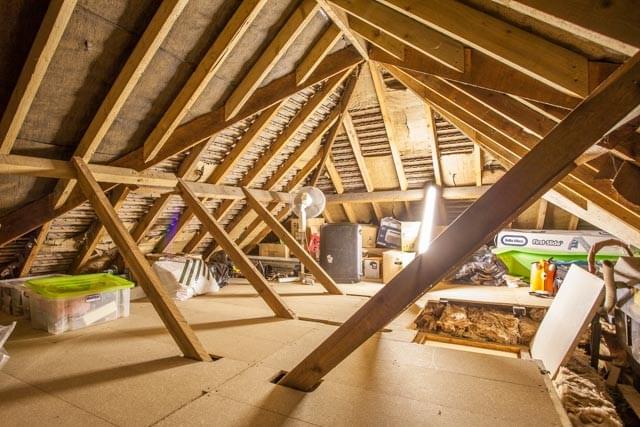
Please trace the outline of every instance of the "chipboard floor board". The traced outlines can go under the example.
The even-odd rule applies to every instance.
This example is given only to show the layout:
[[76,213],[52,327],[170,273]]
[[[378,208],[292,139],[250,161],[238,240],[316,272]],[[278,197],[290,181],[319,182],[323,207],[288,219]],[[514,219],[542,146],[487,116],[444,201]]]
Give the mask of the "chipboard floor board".
[[[539,369],[533,362],[415,344],[402,340],[415,332],[405,330],[403,322],[392,322],[393,332],[376,334],[327,376],[315,392],[305,393],[278,386],[268,382],[281,370],[289,370],[335,330],[336,326],[310,321],[277,319],[258,297],[236,296],[250,294],[248,285],[234,285],[225,288],[216,296],[200,297],[177,304],[209,352],[224,357],[216,362],[198,363],[178,357],[178,350],[149,303],[143,300],[132,303],[130,317],[57,336],[31,329],[27,322],[21,321],[6,346],[11,358],[0,375],[0,424],[4,426],[21,425],[114,425],[131,426],[162,425],[420,425],[560,425],[560,420]],[[367,298],[351,297],[335,300],[331,295],[314,295],[315,289],[285,284],[284,299],[293,309],[343,320],[365,302]],[[9,318],[0,316],[0,324]]]

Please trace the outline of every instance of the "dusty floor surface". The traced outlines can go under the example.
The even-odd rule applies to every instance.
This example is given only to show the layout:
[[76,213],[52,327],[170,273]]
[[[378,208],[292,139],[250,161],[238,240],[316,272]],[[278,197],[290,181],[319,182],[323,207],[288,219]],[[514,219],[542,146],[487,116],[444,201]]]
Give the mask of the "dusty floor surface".
[[[177,304],[209,352],[223,358],[215,362],[199,363],[184,359],[149,303],[144,300],[132,303],[130,317],[57,336],[31,329],[29,322],[20,322],[6,347],[12,358],[0,373],[0,425],[128,426],[165,425],[265,426],[276,425],[491,425],[559,425],[560,419],[537,365],[530,361],[454,350],[410,343],[416,333],[405,328],[417,313],[406,312],[389,325],[390,332],[379,333],[369,340],[328,375],[315,392],[305,393],[272,384],[270,380],[281,370],[289,370],[337,328],[332,323],[345,321],[380,285],[344,285],[346,296],[326,295],[321,287],[292,284],[275,285],[288,305],[302,318],[315,320],[285,320],[277,319],[249,285],[234,284],[217,293]],[[0,316],[0,324],[11,319]]]

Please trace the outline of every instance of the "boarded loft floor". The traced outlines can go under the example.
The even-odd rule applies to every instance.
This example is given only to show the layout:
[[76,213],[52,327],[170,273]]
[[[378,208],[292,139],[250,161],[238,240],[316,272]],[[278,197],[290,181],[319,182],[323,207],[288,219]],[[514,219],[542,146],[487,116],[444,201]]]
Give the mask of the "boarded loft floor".
[[[269,309],[248,285],[237,284],[226,287],[217,295],[199,297],[178,305],[210,353],[224,357],[213,363],[198,363],[177,357],[178,350],[148,302],[132,302],[131,317],[56,337],[31,329],[28,323],[20,323],[6,347],[12,358],[0,375],[0,424],[4,426],[23,425],[119,425],[123,426],[168,425],[310,425],[560,425],[560,420],[541,374],[534,362],[415,344],[411,343],[414,333],[404,328],[413,315],[401,316],[388,326],[391,331],[375,335],[329,374],[314,393],[305,393],[274,385],[268,381],[281,370],[289,370],[336,328],[332,323],[341,322],[366,301],[366,296],[327,296],[319,286],[277,285],[285,300],[299,316],[313,320],[282,320],[273,317]],[[367,286],[349,285],[343,289],[352,294],[374,290],[376,285]]]

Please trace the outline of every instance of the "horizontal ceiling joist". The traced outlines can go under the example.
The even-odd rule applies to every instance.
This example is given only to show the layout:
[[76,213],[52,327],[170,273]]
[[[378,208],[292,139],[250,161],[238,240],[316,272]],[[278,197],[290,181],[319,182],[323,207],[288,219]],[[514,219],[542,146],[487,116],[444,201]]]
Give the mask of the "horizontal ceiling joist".
[[[77,172],[71,162],[26,156],[12,155],[0,155],[0,175],[21,175],[60,179],[77,179]],[[139,172],[132,169],[103,165],[90,164],[88,167],[96,181],[106,183],[140,186],[156,187],[174,191],[179,179],[176,175],[168,173],[146,172]],[[240,187],[204,183],[188,182],[187,184],[193,193],[201,197],[234,200],[244,199],[245,195]],[[291,203],[291,196],[287,193],[269,191],[255,190],[253,195],[263,202]]]
[[[362,192],[345,193],[339,194],[331,194],[326,196],[326,204],[332,204],[376,203],[388,203],[412,201],[420,201],[424,199],[425,194],[425,190],[421,189],[401,190]],[[471,200],[479,198],[491,186],[486,185],[482,186],[446,187],[442,189],[442,197],[446,200]]]

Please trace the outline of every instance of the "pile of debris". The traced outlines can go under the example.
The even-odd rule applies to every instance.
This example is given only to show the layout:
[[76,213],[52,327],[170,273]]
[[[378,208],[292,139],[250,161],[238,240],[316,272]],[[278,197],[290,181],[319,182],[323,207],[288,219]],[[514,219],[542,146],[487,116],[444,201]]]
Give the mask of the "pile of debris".
[[460,305],[451,303],[428,303],[415,322],[420,332],[444,333],[451,336],[467,338],[479,341],[491,342],[514,345],[528,345],[535,334],[545,312],[544,309],[528,309],[526,315],[517,316],[507,309]]

